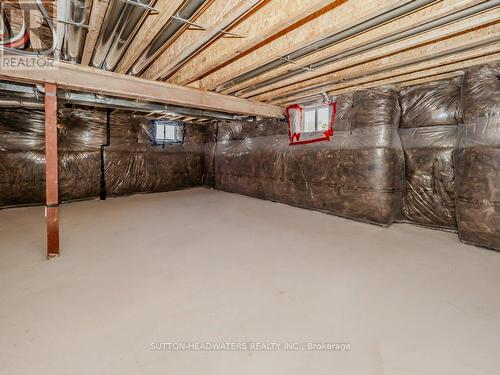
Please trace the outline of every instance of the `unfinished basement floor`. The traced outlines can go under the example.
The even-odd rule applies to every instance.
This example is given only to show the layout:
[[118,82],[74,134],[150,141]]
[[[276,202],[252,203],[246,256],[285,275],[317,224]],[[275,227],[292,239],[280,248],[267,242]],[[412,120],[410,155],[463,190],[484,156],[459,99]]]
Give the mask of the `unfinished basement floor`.
[[[215,375],[296,374],[410,374],[497,375],[500,367],[500,254],[459,243],[456,235],[402,224],[385,229],[299,208],[201,188],[183,191],[65,204],[61,210],[62,257],[48,262],[45,258],[45,227],[42,207],[0,210],[0,374],[211,374]],[[250,350],[228,351],[169,351],[167,346],[151,346],[178,342],[291,343],[349,343],[350,351],[290,351]]]

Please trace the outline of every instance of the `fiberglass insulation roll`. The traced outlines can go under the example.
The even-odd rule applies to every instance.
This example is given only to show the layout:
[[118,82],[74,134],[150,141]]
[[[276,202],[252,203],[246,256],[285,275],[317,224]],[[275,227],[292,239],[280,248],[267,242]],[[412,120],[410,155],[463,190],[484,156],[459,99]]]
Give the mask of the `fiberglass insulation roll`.
[[457,199],[456,204],[458,229],[461,240],[467,243],[490,248],[500,251],[500,63],[472,68],[466,72],[462,89],[464,108],[464,123],[459,128],[459,144],[455,155],[456,167]]
[[400,91],[400,101],[402,110],[400,134],[405,156],[405,189],[403,209],[404,219],[413,223],[446,229],[456,229],[455,208],[455,175],[453,154],[457,141],[457,124],[461,117],[460,93],[461,77],[452,80],[435,82],[406,88]]
[[342,110],[342,122],[330,141],[290,146],[285,123],[271,120],[256,122],[223,122],[219,124],[218,141],[216,152],[216,185],[219,189],[307,208],[320,210],[348,218],[389,226],[397,217],[401,209],[404,160],[397,130],[399,111],[397,93],[389,89],[380,89],[358,92],[350,96],[337,98],[338,102],[347,103]]
[[185,134],[183,143],[167,145],[165,147],[153,145],[152,124],[144,116],[130,115],[124,112],[111,114],[111,133],[110,146],[104,150],[106,188],[109,195],[124,195],[142,192],[160,192],[195,186],[203,185],[205,178],[204,144],[208,139],[208,132],[206,127],[202,125],[185,124]]

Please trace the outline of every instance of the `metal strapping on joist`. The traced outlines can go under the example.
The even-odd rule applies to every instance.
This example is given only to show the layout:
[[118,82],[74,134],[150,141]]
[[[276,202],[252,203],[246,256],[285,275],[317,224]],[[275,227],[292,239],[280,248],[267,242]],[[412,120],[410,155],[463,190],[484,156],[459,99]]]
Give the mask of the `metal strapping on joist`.
[[230,32],[224,29],[220,29],[222,30],[217,31],[224,36],[222,37],[233,38],[245,38],[245,37],[241,35],[236,33]]
[[155,8],[148,5],[144,4],[131,0],[120,0],[128,4],[142,8],[149,10],[151,13],[155,14],[159,14],[160,12]]
[[188,25],[191,27],[191,30],[196,30],[205,31],[206,29],[206,28],[202,26],[192,22],[179,16],[179,14],[175,14],[177,15],[171,16],[171,20],[172,19],[179,21]]

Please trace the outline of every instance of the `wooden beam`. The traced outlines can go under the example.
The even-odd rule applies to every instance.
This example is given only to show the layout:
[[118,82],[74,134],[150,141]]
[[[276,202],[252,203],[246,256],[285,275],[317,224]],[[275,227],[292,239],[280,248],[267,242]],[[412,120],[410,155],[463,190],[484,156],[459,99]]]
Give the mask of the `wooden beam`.
[[[396,35],[404,31],[411,30],[418,26],[438,19],[450,14],[467,8],[481,2],[482,0],[445,0],[419,10],[406,16],[389,22],[369,31],[354,36],[346,40],[336,43],[332,46],[318,51],[295,61],[291,64],[286,64],[274,70],[264,73],[239,84],[222,91],[222,93],[233,93],[260,83],[286,73],[293,69],[306,68],[312,64],[323,61],[330,57],[339,55],[391,36]],[[279,85],[274,84],[251,91],[242,95],[237,95],[240,97],[250,97],[276,88],[285,86],[294,82],[290,80],[280,80]],[[303,76],[308,73],[304,69],[304,74],[296,77],[303,81]]]
[[452,79],[456,77],[460,77],[464,75],[464,71],[463,70],[459,70],[454,72],[439,74],[435,75],[424,78],[412,79],[413,80],[404,81],[399,84],[399,87],[404,87],[422,84],[424,83],[433,82],[441,80],[445,80]]
[[94,51],[95,47],[102,25],[110,0],[94,0],[92,4],[91,13],[89,21],[89,30],[86,37],[84,49],[82,56],[81,64],[85,66],[89,65]]
[[[393,85],[398,84],[402,86],[412,85],[427,82],[431,82],[443,79],[447,77],[460,75],[464,72],[461,70],[474,66],[481,65],[500,61],[500,53],[495,53],[463,61],[448,65],[417,71],[411,73],[398,75],[386,79],[374,80],[365,84],[353,85],[342,88],[329,87],[327,91],[330,95],[339,95],[356,91],[387,85]],[[306,97],[299,98],[291,99],[281,101],[282,105],[294,104]]]
[[143,24],[137,33],[121,59],[115,71],[119,73],[127,73],[128,71],[166,24],[176,12],[184,0],[170,0],[166,1],[159,1],[154,7],[160,12],[157,14],[150,14],[145,20]]
[[500,60],[500,46],[493,45],[485,49],[483,48],[470,51],[452,56],[403,67],[398,69],[394,69],[389,71],[356,78],[345,82],[335,83],[325,86],[320,89],[313,89],[298,93],[292,95],[282,99],[277,99],[271,102],[282,104],[293,103],[308,97],[326,92],[337,94],[354,91],[366,88],[407,81],[421,79],[439,74],[443,74],[467,68],[472,66],[489,63]]
[[[15,69],[0,71],[0,78],[5,80],[32,83],[54,83],[60,88],[119,97],[167,104],[239,114],[277,118],[283,117],[284,113],[282,108],[264,103],[260,103],[234,97],[171,84],[163,82],[152,81],[139,78],[76,65],[62,62],[53,61],[53,67],[32,70],[26,69]],[[33,62],[35,66],[47,66],[46,60],[41,58]],[[22,57],[12,57],[13,65],[21,66],[19,61]]]
[[58,148],[57,125],[57,108],[56,85],[48,82],[45,86],[45,173],[46,195],[47,240],[47,256],[49,259],[59,255],[59,211],[58,206],[59,202],[58,189]]
[[[370,59],[363,57],[357,57],[356,61],[344,62],[340,62],[334,65],[335,69],[330,73],[283,87],[258,95],[253,98],[258,101],[272,100],[274,98],[298,91],[306,90],[310,88],[359,76],[367,75],[382,70],[387,71],[391,69],[395,69],[401,66],[417,63],[425,59],[438,58],[445,53],[451,54],[458,51],[458,55],[454,57],[456,59],[468,49],[472,49],[478,45],[496,42],[500,37],[500,24],[495,24],[490,26],[471,31],[451,38],[447,38],[430,44],[426,44],[419,47],[392,54],[379,56],[375,55]],[[369,55],[374,52],[368,52]]]
[[299,49],[332,35],[351,28],[360,23],[387,12],[409,2],[405,0],[372,0],[363,2],[349,1],[344,3],[330,11],[273,41],[202,79],[200,87],[206,89],[215,89],[221,84],[270,62],[283,57]]
[[185,64],[189,58],[193,57],[211,42],[222,36],[221,31],[226,30],[237,21],[244,16],[264,0],[240,0],[236,5],[231,8],[227,9],[229,4],[227,0],[217,0],[208,9],[205,13],[200,16],[197,22],[208,29],[204,31],[190,32],[185,32],[140,76],[149,79],[159,79],[165,77],[169,77],[177,70]]
[[344,2],[339,0],[289,0],[285,1],[269,1],[241,23],[230,30],[235,33],[245,37],[240,39],[230,38],[220,39],[191,60],[168,80],[171,83],[186,85],[220,68],[225,64],[243,56],[302,25],[316,18]]

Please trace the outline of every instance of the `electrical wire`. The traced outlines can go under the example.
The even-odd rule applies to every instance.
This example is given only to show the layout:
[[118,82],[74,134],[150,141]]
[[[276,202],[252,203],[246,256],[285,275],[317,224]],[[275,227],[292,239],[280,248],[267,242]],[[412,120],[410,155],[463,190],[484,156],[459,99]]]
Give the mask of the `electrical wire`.
[[[55,27],[53,22],[41,0],[35,0],[38,8],[43,18],[48,25],[51,31],[52,35],[52,45],[49,49],[42,51],[29,51],[21,50],[17,48],[9,47],[0,44],[0,50],[10,54],[24,56],[28,56],[32,57],[34,56],[38,57],[43,56],[47,56],[52,55],[54,51],[57,43],[57,39]],[[22,37],[26,40],[26,35],[29,39],[29,31],[25,30]],[[23,25],[26,30],[24,17],[23,18]],[[15,47],[21,46],[22,44],[16,45],[15,43]]]

